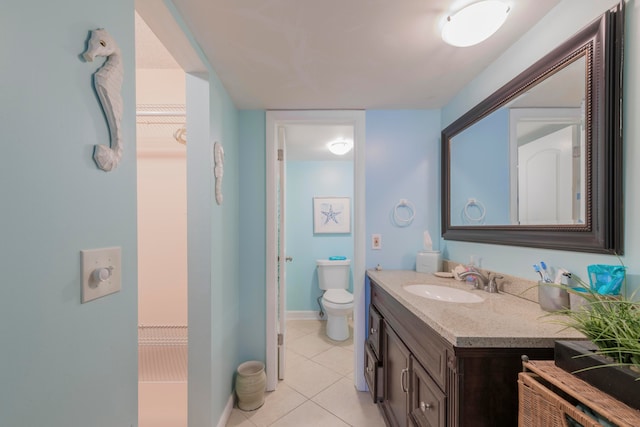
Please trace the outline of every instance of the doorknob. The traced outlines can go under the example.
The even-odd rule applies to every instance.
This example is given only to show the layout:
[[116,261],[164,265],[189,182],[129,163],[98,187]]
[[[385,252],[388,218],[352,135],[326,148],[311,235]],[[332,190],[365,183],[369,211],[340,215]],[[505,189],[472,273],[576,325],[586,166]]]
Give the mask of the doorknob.
[[423,412],[427,412],[425,411],[430,410],[434,409],[434,407],[433,405],[429,403],[425,403],[424,401],[421,401],[419,405],[420,409]]
[[286,263],[287,262],[291,262],[293,261],[293,257],[288,256],[288,257],[285,258]]

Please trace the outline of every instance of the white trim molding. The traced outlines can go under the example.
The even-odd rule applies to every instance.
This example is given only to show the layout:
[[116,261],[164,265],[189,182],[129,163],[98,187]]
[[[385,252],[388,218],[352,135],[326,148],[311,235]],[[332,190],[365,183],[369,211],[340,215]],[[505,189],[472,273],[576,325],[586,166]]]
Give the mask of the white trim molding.
[[225,427],[227,424],[229,420],[234,406],[235,400],[235,393],[232,393],[229,398],[221,415],[218,422],[217,427]]
[[319,315],[319,310],[314,311],[287,311],[287,320],[326,320],[326,313],[321,318]]

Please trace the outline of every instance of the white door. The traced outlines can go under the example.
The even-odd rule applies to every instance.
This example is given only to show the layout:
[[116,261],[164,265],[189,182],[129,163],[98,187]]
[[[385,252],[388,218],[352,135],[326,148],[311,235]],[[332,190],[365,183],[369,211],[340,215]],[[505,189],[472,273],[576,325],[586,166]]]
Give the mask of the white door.
[[520,224],[573,224],[573,180],[572,141],[573,135],[572,126],[560,130],[518,147],[518,186],[519,216]]
[[278,226],[278,311],[278,379],[283,381],[285,374],[286,322],[286,264],[287,260],[286,249],[286,187],[286,169],[285,152],[286,141],[285,128],[281,126],[278,129]]

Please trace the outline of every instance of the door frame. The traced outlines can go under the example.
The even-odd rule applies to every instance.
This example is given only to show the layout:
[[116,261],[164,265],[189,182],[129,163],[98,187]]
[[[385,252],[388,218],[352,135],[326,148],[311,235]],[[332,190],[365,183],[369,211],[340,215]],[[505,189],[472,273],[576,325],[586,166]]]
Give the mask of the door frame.
[[[213,357],[211,322],[213,307],[211,302],[212,282],[209,276],[212,261],[211,230],[210,211],[212,207],[209,189],[192,184],[201,178],[210,176],[209,154],[212,150],[211,133],[211,111],[210,70],[200,52],[194,48],[194,40],[172,2],[151,0],[135,0],[135,9],[178,63],[185,73],[187,126],[189,131],[189,143],[187,147],[187,190],[188,324],[188,400],[187,417],[190,423],[201,425],[214,425],[221,420],[213,420],[214,414],[211,410],[211,403],[214,399],[213,378],[210,374]],[[232,407],[228,403],[224,413],[220,414],[220,419],[227,419]],[[192,280],[205,277],[209,280]]]
[[364,346],[356,344],[364,342],[366,314],[365,299],[365,128],[365,110],[272,110],[266,112],[266,260],[266,360],[267,390],[275,390],[278,382],[277,306],[278,302],[277,285],[277,181],[277,126],[281,124],[350,124],[354,129],[354,252],[353,272],[354,310],[353,338],[354,342],[354,384],[357,389],[363,391],[367,389],[363,371],[364,367]]

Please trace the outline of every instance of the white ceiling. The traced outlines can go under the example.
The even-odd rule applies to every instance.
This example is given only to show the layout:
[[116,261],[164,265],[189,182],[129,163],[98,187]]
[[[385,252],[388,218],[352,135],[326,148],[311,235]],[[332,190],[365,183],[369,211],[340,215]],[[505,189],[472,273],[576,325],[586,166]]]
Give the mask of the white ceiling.
[[465,48],[447,46],[439,36],[439,25],[447,15],[476,0],[218,0],[172,0],[176,7],[236,105],[240,109],[392,109],[439,108],[557,4],[561,0],[503,0],[511,5],[510,17],[498,33],[479,45]]
[[[510,16],[498,33],[479,45],[463,48],[446,45],[439,36],[439,23],[449,15],[475,0],[222,0],[172,0],[184,21],[238,109],[395,109],[440,108],[561,0],[503,0],[511,6]],[[179,68],[178,64],[136,13],[136,66],[142,68]],[[342,128],[302,126],[287,129],[289,159],[308,159],[311,154],[299,152],[295,145],[322,147],[345,132]],[[155,25],[154,30],[165,42],[173,39],[166,26]],[[301,129],[308,133],[299,137]]]
[[167,49],[159,40],[139,14],[135,12],[135,48],[136,68],[149,69],[177,69],[181,68]]
[[353,150],[343,156],[338,156],[328,151],[328,143],[339,139],[354,140],[354,129],[352,125],[306,124],[288,124],[284,126],[285,130],[285,138],[287,150],[287,160],[300,161],[348,161],[353,160]]

